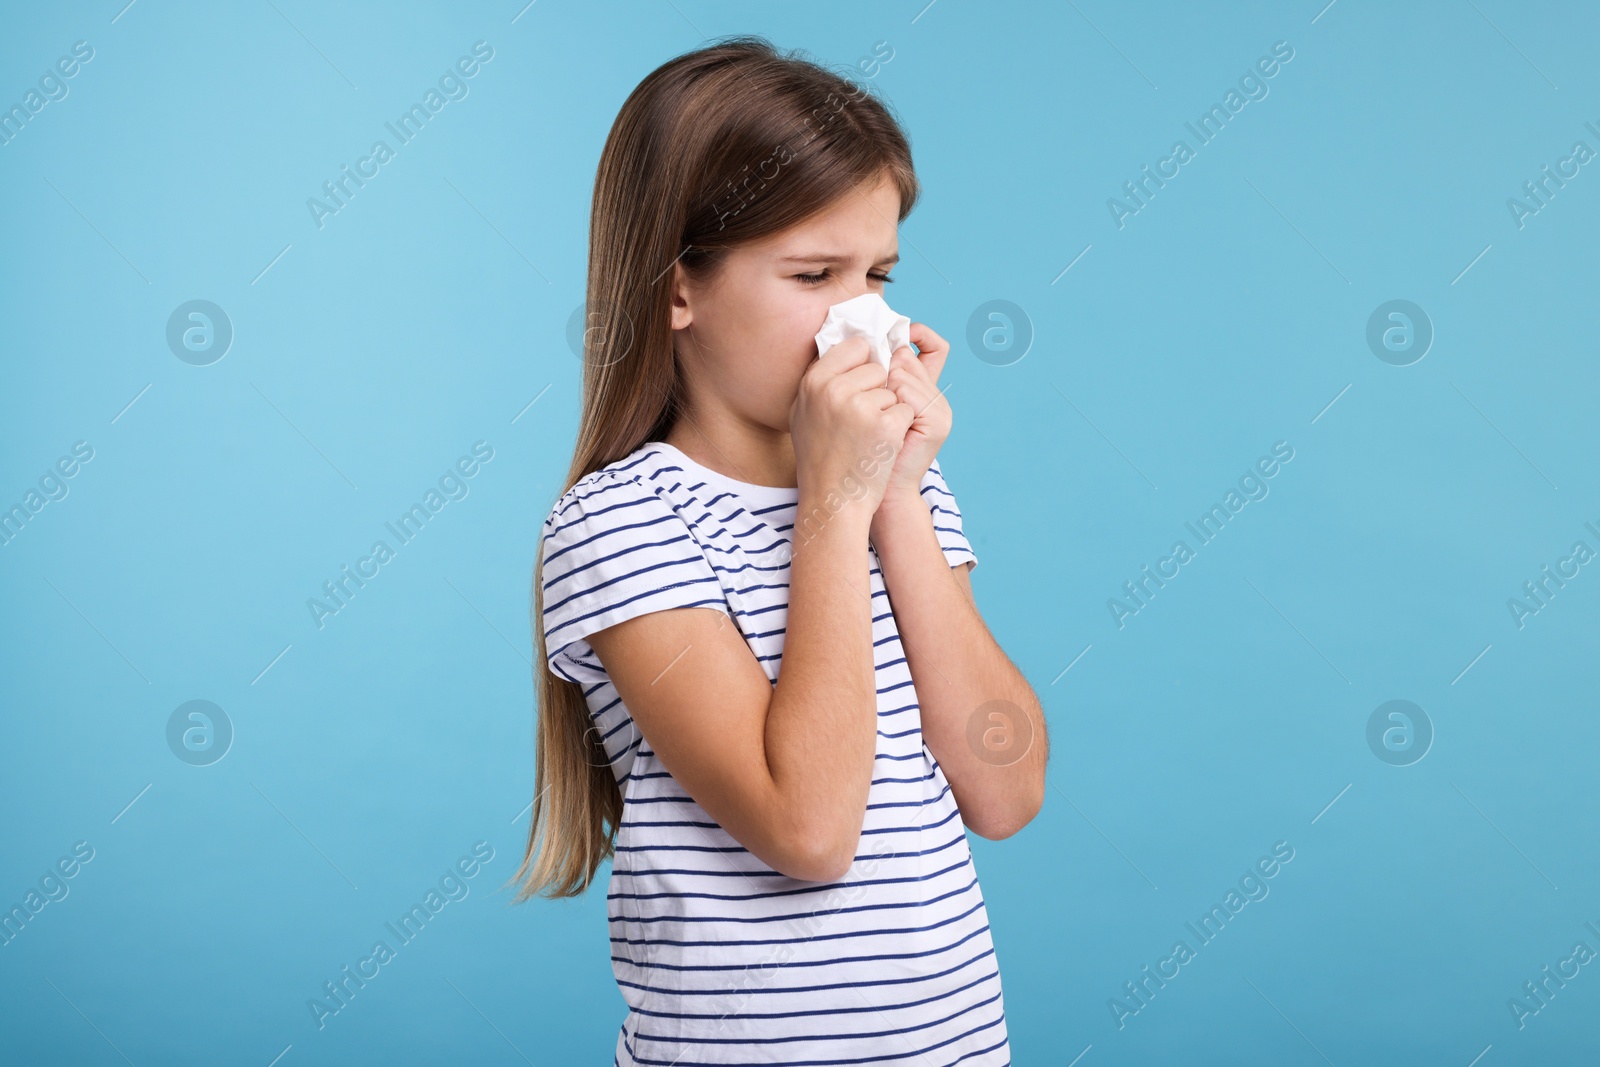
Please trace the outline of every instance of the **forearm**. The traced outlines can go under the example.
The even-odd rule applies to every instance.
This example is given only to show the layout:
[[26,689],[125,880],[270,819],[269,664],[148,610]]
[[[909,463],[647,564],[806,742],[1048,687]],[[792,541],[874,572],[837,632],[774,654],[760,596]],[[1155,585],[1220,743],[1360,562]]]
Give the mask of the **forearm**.
[[[801,853],[843,861],[846,848],[852,856],[862,827],[876,748],[877,708],[867,532],[870,518],[848,508],[830,516],[818,530],[804,530],[797,520],[790,570],[789,605],[781,668],[766,722],[766,758],[782,812]],[[796,519],[810,513],[807,500],[802,500]]]
[[919,495],[912,493],[884,501],[873,521],[871,534],[919,701],[924,739],[943,769],[967,825],[984,837],[1006,837],[1027,823],[1042,806],[1047,745],[1042,708],[1030,685],[994,640],[975,605],[945,559],[928,506]]

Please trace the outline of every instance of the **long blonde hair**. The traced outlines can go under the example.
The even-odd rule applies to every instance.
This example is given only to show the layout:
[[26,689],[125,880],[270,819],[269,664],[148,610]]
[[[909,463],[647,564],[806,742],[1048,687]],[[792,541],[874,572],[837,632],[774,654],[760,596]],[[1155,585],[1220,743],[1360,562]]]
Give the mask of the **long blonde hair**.
[[[910,213],[919,192],[907,138],[886,104],[860,85],[793,52],[783,55],[762,37],[732,37],[676,57],[649,73],[624,102],[601,153],[592,197],[580,428],[562,495],[583,477],[668,434],[682,410],[682,383],[670,327],[671,270],[676,262],[697,281],[713,277],[728,249],[799,224],[884,171],[900,188],[900,221]],[[534,796],[525,856],[509,883],[521,881],[513,904],[538,894],[551,898],[577,896],[587,889],[601,860],[610,859],[624,800],[580,686],[555,675],[548,666],[543,627],[543,542],[541,538],[532,583],[537,715]]]

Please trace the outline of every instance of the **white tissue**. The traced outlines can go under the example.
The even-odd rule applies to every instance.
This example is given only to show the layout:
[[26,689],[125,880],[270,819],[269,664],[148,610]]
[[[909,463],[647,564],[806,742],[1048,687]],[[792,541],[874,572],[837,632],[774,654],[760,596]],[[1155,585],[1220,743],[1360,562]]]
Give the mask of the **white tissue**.
[[910,345],[910,318],[895,312],[877,293],[867,293],[830,307],[822,328],[815,336],[819,357],[834,345],[850,337],[865,337],[871,346],[871,358],[888,370],[893,351]]

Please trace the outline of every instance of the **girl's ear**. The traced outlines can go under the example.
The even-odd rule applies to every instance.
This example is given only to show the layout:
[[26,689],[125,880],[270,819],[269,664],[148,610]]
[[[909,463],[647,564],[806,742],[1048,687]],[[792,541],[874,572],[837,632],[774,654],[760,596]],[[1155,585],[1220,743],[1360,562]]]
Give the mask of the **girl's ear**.
[[671,300],[671,330],[676,331],[686,329],[691,325],[693,317],[689,301],[689,288],[686,276],[681,264],[674,262],[671,278],[672,293]]

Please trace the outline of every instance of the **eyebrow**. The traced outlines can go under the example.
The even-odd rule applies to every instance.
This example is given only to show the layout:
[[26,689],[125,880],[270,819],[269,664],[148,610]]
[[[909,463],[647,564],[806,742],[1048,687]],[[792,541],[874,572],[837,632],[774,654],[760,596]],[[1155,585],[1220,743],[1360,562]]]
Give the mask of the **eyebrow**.
[[[814,263],[818,262],[829,263],[849,263],[854,261],[854,257],[834,252],[818,252],[814,253],[781,257],[779,262]],[[901,255],[897,252],[891,256],[876,261],[876,262],[891,265],[898,263]]]

